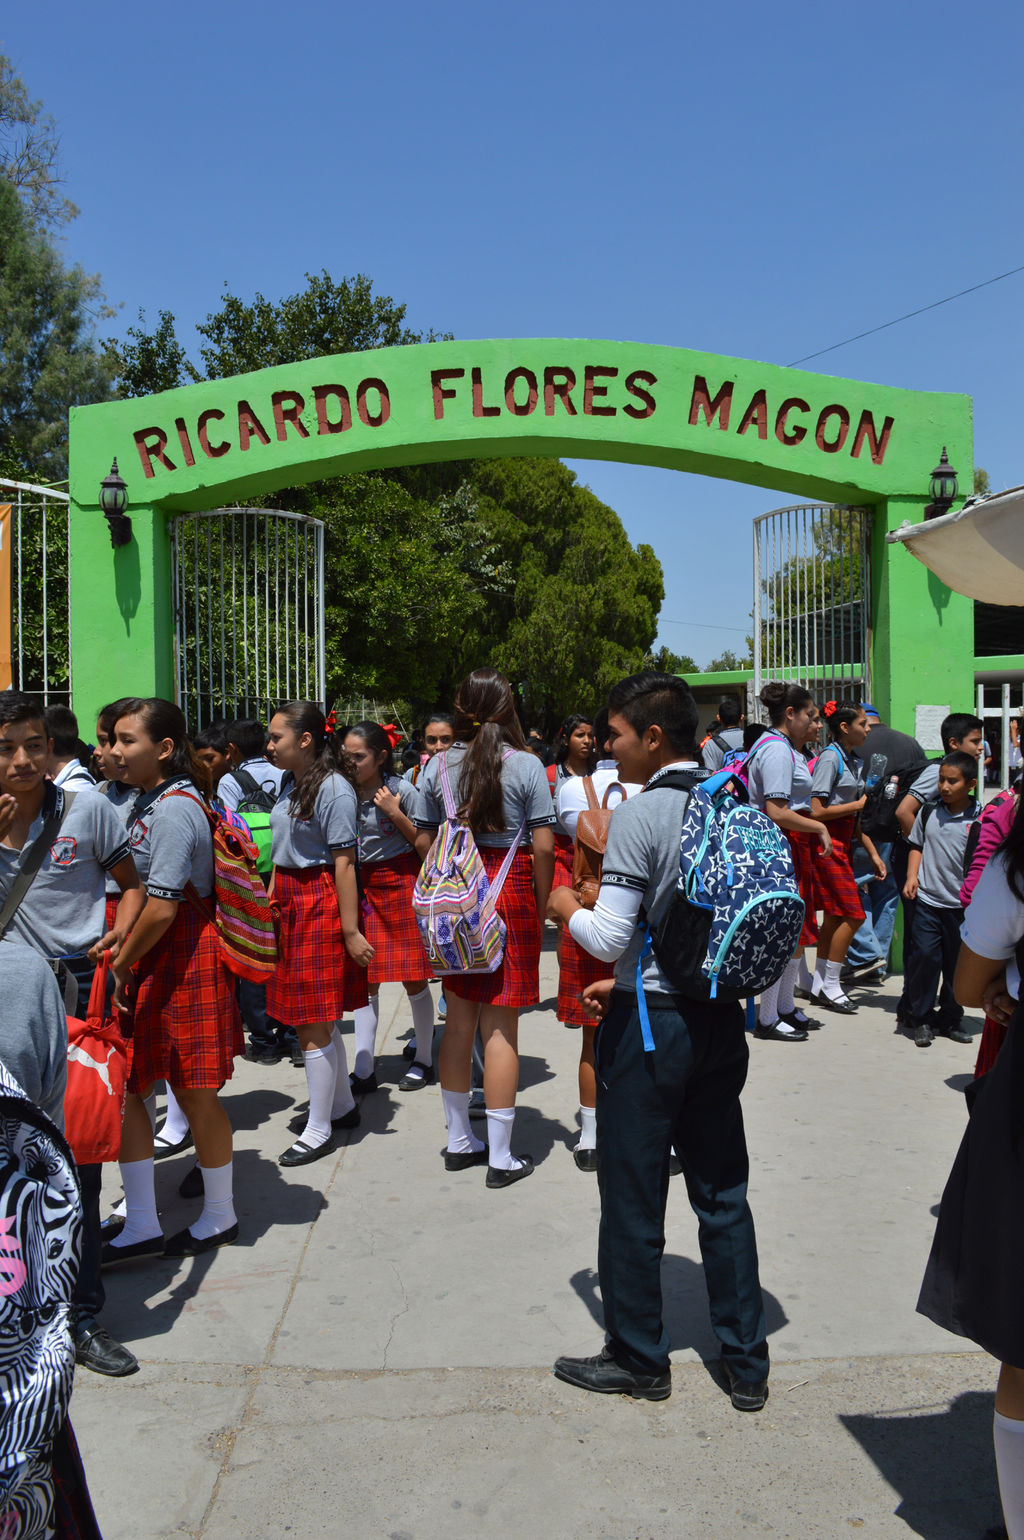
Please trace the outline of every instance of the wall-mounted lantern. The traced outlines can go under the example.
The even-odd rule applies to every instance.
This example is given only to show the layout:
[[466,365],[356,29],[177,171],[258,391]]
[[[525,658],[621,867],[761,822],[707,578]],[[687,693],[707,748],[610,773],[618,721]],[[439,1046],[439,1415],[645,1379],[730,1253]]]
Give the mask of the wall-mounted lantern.
[[930,485],[931,503],[925,507],[924,516],[926,520],[940,517],[948,512],[957,495],[958,488],[956,470],[949,465],[946,447],[943,446],[939,465],[931,472]]
[[114,458],[110,472],[101,482],[99,502],[110,529],[111,546],[115,548],[130,543],[132,536],[131,519],[127,516],[128,498],[127,487],[118,470],[117,460]]

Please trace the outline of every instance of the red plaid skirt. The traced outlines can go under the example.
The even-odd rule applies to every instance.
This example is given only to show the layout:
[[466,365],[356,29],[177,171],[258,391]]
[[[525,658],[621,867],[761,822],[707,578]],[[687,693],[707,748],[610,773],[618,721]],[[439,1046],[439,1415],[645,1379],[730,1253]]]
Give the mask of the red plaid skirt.
[[[503,962],[493,973],[447,974],[444,980],[445,991],[462,999],[499,1006],[520,1009],[539,1003],[539,969],[541,935],[532,881],[532,863],[528,848],[519,847],[497,902],[497,912],[506,924],[507,931]],[[495,877],[507,852],[502,849],[480,846],[479,851],[489,878]]]
[[585,1010],[578,998],[587,985],[612,976],[614,965],[595,958],[576,943],[571,936],[567,924],[559,928],[558,952],[559,977],[556,1013],[558,1020],[564,1024],[574,1026],[596,1025],[597,1018]]
[[820,842],[814,860],[814,870],[820,905],[826,915],[847,919],[860,925],[866,917],[861,896],[853,874],[850,854],[855,824],[854,814],[827,823],[833,843],[832,856],[822,856]]
[[113,927],[115,923],[117,910],[120,900],[120,895],[116,896],[107,894],[105,898],[105,932],[109,932]]
[[215,926],[198,913],[187,899],[181,901],[170,929],[139,962],[135,970],[134,1045],[129,1090],[145,1092],[156,1078],[186,1089],[217,1089],[233,1075],[233,1059],[244,1051],[244,1038],[235,993],[235,979],[221,959]]
[[274,901],[280,912],[279,963],[267,984],[266,1013],[285,1025],[292,1026],[334,1021],[368,1002],[367,973],[350,959],[343,940],[333,868],[324,866],[297,869],[274,867]]
[[390,860],[362,866],[363,905],[362,912],[364,934],[374,949],[374,956],[368,970],[368,983],[424,981],[432,977],[411,905],[412,891],[422,863],[415,853],[410,852]]
[[1008,1030],[1007,1024],[986,1016],[974,1071],[974,1078],[978,1079],[988,1073],[994,1065]]
[[790,844],[798,888],[805,905],[805,915],[799,943],[799,947],[816,946],[818,939],[816,912],[821,905],[816,879],[816,860],[815,851],[821,849],[818,836],[800,832],[784,831]]
[[553,889],[565,886],[571,886],[574,855],[574,842],[566,836],[556,831],[554,835],[554,872],[552,885]]

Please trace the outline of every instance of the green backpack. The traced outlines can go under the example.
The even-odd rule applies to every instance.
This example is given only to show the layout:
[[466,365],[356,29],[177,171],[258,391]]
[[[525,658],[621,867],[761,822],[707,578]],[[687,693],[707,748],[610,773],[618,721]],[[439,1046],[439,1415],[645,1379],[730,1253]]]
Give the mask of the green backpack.
[[273,870],[270,813],[275,800],[256,780],[249,772],[241,768],[236,768],[231,772],[241,788],[243,795],[237,806],[237,812],[245,821],[257,850],[257,869],[261,875],[269,874]]

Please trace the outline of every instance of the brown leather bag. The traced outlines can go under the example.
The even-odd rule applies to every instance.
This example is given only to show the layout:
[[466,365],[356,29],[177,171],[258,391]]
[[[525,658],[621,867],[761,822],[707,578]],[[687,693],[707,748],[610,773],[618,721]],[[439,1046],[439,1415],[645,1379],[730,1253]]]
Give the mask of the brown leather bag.
[[616,788],[621,792],[621,800],[627,800],[626,790],[617,780],[609,784],[599,806],[592,777],[588,775],[582,778],[588,806],[578,817],[573,860],[572,887],[583,908],[591,909],[595,907],[600,886],[603,857],[605,853],[612,810],[607,807],[609,793]]

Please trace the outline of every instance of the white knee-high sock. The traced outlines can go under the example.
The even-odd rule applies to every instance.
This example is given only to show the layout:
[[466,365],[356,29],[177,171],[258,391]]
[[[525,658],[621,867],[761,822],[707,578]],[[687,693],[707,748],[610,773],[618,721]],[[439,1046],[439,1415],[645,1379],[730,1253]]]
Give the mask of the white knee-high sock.
[[799,962],[795,958],[787,967],[779,981],[777,1002],[780,1015],[790,1014],[795,1008],[795,991],[799,969]]
[[512,1131],[515,1115],[515,1107],[503,1109],[487,1109],[488,1140],[490,1150],[488,1161],[490,1166],[502,1170],[518,1170],[523,1163],[512,1156],[510,1148]]
[[474,1136],[471,1130],[469,1115],[469,1092],[459,1092],[442,1089],[441,1095],[448,1132],[448,1143],[447,1148],[449,1153],[461,1153],[478,1152],[484,1148],[483,1143]]
[[432,1064],[432,1054],[434,1027],[434,1007],[430,988],[427,986],[416,995],[408,996],[415,1034],[415,1061],[425,1066]]
[[779,983],[775,983],[761,993],[758,1005],[757,1015],[760,1025],[766,1027],[771,1026],[778,1022],[779,1016],[778,1000],[779,992]]
[[169,1083],[166,1086],[166,1111],[165,1118],[161,1131],[161,1136],[164,1142],[172,1144],[180,1143],[189,1131],[188,1121]]
[[802,949],[797,960],[798,968],[798,986],[810,993],[813,981],[811,973],[807,965],[805,952]]
[[124,1187],[126,1207],[126,1220],[124,1228],[110,1244],[116,1247],[133,1245],[160,1235],[161,1227],[156,1208],[154,1177],[154,1161],[152,1157],[144,1160],[120,1163],[120,1171]]
[[233,1202],[233,1164],[230,1160],[226,1165],[215,1168],[201,1168],[204,1181],[204,1206],[198,1219],[190,1228],[191,1234],[197,1239],[205,1239],[229,1229],[237,1222]]
[[321,1048],[304,1051],[303,1055],[310,1102],[307,1124],[298,1138],[304,1143],[314,1148],[325,1142],[331,1135],[331,1109],[334,1097],[337,1067],[337,1061],[333,1041]]
[[359,1078],[366,1078],[374,1071],[375,1045],[379,1019],[379,995],[370,996],[368,1005],[354,1010],[355,1054],[353,1072]]
[[575,1149],[596,1149],[597,1138],[596,1108],[585,1107],[580,1105],[581,1133]]
[[997,1411],[994,1415],[993,1433],[998,1479],[1005,1524],[1010,1540],[1024,1540],[1024,1421],[1009,1418]]
[[827,960],[819,955],[816,959],[814,976],[811,987],[812,997],[818,995],[821,991],[824,985],[826,974]]
[[337,1068],[331,1117],[336,1118],[344,1116],[354,1108],[355,1102],[350,1083],[345,1045],[339,1026],[336,1022],[333,1028],[331,1041],[335,1051]]
[[840,979],[841,963],[831,961],[825,964],[825,973],[821,991],[828,999],[836,1000],[845,998]]

